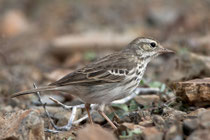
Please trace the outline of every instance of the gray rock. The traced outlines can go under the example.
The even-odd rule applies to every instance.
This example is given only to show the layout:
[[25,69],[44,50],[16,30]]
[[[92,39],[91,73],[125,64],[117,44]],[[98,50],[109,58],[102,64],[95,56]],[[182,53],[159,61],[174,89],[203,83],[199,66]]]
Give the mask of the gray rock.
[[197,119],[186,119],[185,121],[184,119],[183,126],[183,133],[188,136],[196,129],[199,127],[199,120]]
[[210,131],[206,129],[207,130],[197,130],[192,133],[186,140],[209,140],[210,138]]
[[199,116],[200,122],[200,124],[203,128],[210,129],[210,110],[205,112],[204,112]]
[[165,140],[183,140],[182,132],[181,125],[177,124],[176,125],[172,125],[168,130],[165,135]]
[[165,121],[162,117],[158,115],[154,115],[152,118],[153,122],[157,128],[163,130],[165,125]]

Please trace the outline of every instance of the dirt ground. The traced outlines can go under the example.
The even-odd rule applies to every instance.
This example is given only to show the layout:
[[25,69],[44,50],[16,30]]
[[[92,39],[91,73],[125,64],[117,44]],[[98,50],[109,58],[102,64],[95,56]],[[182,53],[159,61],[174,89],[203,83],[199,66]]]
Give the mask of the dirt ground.
[[[210,77],[210,1],[206,0],[201,1],[195,0],[178,0],[174,1],[162,0],[135,0],[131,1],[125,0],[102,0],[98,1],[66,0],[20,0],[16,1],[12,0],[0,0],[0,7],[0,118],[0,139],[10,140],[41,139],[63,139],[70,140],[77,139],[84,140],[88,139],[92,140],[105,139],[176,140],[205,140],[210,139],[210,81],[208,77]],[[57,133],[46,132],[46,129],[50,129],[55,130],[52,125],[37,97],[33,95],[27,95],[12,99],[10,97],[14,92],[33,88],[34,83],[38,86],[46,85],[79,68],[95,60],[113,52],[121,49],[138,36],[143,37],[149,37],[159,41],[165,47],[173,50],[177,53],[163,55],[154,60],[150,63],[140,84],[138,89],[142,88],[147,90],[123,104],[114,104],[106,107],[105,112],[108,116],[117,125],[118,130],[114,131],[106,121],[97,113],[92,114],[95,125],[89,125],[88,119],[85,119],[79,123],[73,125],[70,130]],[[54,92],[49,94],[41,94],[41,97],[46,106],[51,118],[56,125],[63,126],[67,124],[70,116],[72,115],[72,110],[66,110],[48,98],[52,97],[66,105],[71,105],[82,104],[77,98],[65,93]],[[85,108],[78,108],[76,112],[75,121],[87,114]]]

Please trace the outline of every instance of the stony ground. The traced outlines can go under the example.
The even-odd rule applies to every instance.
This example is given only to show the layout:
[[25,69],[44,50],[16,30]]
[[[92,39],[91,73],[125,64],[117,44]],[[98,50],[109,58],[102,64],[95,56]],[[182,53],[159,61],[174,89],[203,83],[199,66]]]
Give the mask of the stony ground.
[[[85,1],[48,0],[44,1],[34,0],[29,1],[21,0],[17,1],[9,0],[0,0],[0,7],[0,109],[0,139],[10,139],[14,140],[31,139],[77,139],[84,140],[89,139],[93,140],[104,139],[131,139],[154,140],[205,140],[210,139],[210,78],[210,39],[210,19],[209,15],[210,9],[210,4],[209,0],[200,1],[192,0],[179,0],[175,1],[159,0],[128,1],[122,0],[113,1],[109,0],[93,1],[89,0]],[[118,126],[118,130],[114,131],[105,120],[96,113],[92,114],[95,124],[90,126],[87,119],[86,119],[77,124],[73,125],[69,131],[54,133],[45,132],[46,129],[54,129],[50,123],[50,121],[46,114],[37,97],[33,95],[28,95],[13,99],[9,98],[12,93],[22,90],[32,88],[34,82],[38,86],[45,85],[58,79],[68,73],[114,51],[118,51],[129,42],[137,36],[146,36],[154,38],[160,41],[162,45],[175,51],[175,55],[164,55],[155,60],[149,65],[145,75],[139,86],[140,87],[151,91],[142,93],[123,104],[107,106],[105,111],[109,118]],[[47,103],[47,109],[54,123],[59,126],[63,126],[67,124],[72,111],[66,111],[60,106],[49,100],[51,96],[57,100],[67,105],[73,105],[82,103],[69,94],[61,93],[52,93],[50,94],[41,94],[42,100]],[[84,109],[77,109],[75,119],[75,121],[87,114]]]

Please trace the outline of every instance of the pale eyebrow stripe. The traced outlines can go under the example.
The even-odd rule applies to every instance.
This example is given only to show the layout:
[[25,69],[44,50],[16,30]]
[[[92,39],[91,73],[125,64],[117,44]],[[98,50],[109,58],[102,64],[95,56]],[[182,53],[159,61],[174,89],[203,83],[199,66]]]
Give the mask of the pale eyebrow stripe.
[[157,42],[151,39],[148,39],[144,38],[146,39],[142,39],[139,41],[149,43],[153,42],[157,43]]

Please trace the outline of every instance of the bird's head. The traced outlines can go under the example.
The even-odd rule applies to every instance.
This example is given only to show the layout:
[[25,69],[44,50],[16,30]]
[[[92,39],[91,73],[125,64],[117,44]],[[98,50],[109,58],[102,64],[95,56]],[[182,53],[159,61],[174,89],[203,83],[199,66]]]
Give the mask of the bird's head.
[[137,38],[131,42],[128,46],[128,48],[132,50],[136,56],[137,55],[139,58],[144,59],[150,59],[155,57],[161,54],[166,53],[170,53],[174,52],[170,50],[162,47],[158,42],[152,39],[139,37],[140,38]]

